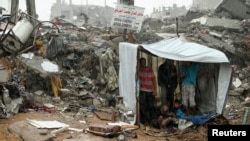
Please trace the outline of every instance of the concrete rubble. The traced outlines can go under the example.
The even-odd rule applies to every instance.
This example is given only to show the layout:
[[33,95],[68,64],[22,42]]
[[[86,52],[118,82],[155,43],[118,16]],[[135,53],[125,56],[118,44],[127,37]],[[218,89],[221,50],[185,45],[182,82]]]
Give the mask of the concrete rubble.
[[[121,34],[115,34],[104,28],[93,27],[89,24],[84,27],[75,27],[69,31],[66,27],[62,27],[59,31],[51,26],[39,29],[37,33],[27,33],[29,38],[25,39],[13,38],[17,35],[5,31],[4,38],[0,38],[1,42],[0,47],[0,87],[1,85],[0,114],[2,117],[7,118],[19,112],[27,112],[34,111],[51,113],[58,111],[62,114],[67,111],[71,111],[77,116],[88,117],[89,113],[93,111],[108,107],[116,110],[118,116],[124,121],[131,122],[135,119],[131,109],[127,109],[120,101],[118,86],[119,62],[118,46],[120,42],[125,41]],[[230,89],[228,103],[224,114],[226,118],[231,119],[245,110],[240,104],[249,107],[250,99],[250,28],[249,13],[244,14],[230,7],[228,3],[235,3],[235,0],[225,0],[213,11],[205,14],[201,11],[189,11],[186,17],[179,17],[179,23],[178,30],[179,34],[187,40],[199,43],[223,51],[227,55],[231,62],[233,73],[232,85]],[[167,37],[163,36],[167,31],[169,35],[178,33],[175,19],[170,19],[167,21],[149,18],[144,21],[142,29],[139,33],[135,33],[137,44],[147,44],[157,42]],[[26,123],[20,122],[10,126],[10,130],[14,132],[23,132],[19,129],[26,128]],[[33,133],[39,135],[40,140],[47,140],[53,137],[47,134],[47,129]],[[249,11],[249,5],[237,2],[237,6],[246,11]],[[28,131],[22,133],[24,136],[35,127],[27,126]],[[120,135],[118,140],[124,140],[124,136]],[[3,22],[1,22],[1,30],[6,30],[2,26]],[[22,137],[26,141],[33,139]],[[10,24],[7,29],[11,29],[15,24],[10,27]],[[113,114],[113,111],[109,111],[108,114]],[[46,31],[50,28],[50,32]]]

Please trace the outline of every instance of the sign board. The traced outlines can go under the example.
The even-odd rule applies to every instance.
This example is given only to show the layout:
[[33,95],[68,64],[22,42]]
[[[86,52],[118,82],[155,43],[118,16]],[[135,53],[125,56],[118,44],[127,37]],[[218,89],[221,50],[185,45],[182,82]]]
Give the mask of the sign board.
[[136,31],[140,31],[142,24],[142,23],[144,19],[144,8],[128,5],[117,4],[116,8],[114,10],[113,16],[111,22],[111,26],[114,28],[120,28],[132,30]]

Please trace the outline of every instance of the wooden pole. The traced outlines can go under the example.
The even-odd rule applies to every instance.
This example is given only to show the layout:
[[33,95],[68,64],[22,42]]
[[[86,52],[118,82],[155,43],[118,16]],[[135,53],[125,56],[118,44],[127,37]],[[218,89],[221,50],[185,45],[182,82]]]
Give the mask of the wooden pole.
[[[124,1],[125,0],[120,0],[120,3],[126,5],[132,5],[133,7],[134,3],[134,0]],[[123,33],[123,37],[124,41],[126,40],[127,30],[128,29],[124,29]]]
[[124,41],[126,41],[127,29],[124,29],[123,33],[123,37]]
[[[139,99],[140,91],[138,89],[140,88],[137,88],[136,91],[137,92],[136,95],[136,125],[140,126],[140,103]],[[140,58],[140,51],[138,48],[137,53],[137,59],[136,74],[136,86],[139,87],[140,87],[139,74],[139,65],[138,67],[139,63],[140,62],[138,62]]]
[[176,16],[176,31],[177,37],[179,37],[179,33],[178,28],[179,24],[178,26],[178,18]]
[[[181,91],[181,81],[182,83],[181,78],[180,74],[181,76],[180,67],[180,63],[177,59],[176,61],[177,69],[177,76],[179,88],[180,93]],[[176,33],[178,38],[180,37],[179,34],[179,30],[178,32],[179,26],[178,19],[176,16]]]

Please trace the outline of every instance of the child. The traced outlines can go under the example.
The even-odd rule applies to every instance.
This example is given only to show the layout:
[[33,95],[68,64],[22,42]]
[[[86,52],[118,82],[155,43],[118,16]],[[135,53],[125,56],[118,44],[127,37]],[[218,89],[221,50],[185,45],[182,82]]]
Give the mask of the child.
[[185,119],[187,114],[188,115],[189,115],[188,112],[187,108],[183,105],[181,104],[180,100],[177,100],[177,98],[174,102],[174,113],[177,117],[177,118],[181,119]]
[[169,107],[167,105],[163,105],[160,111],[160,114],[158,118],[158,122],[160,129],[163,129],[167,127],[167,125],[173,121],[173,118],[174,114],[170,112],[169,111]]
[[187,108],[179,102],[181,101],[179,100],[175,100],[174,103],[174,112],[178,119],[183,119],[189,121],[190,121],[194,124],[197,125],[201,125],[208,121],[209,119],[213,117],[216,113],[212,113],[207,115],[190,115],[186,112],[187,110]]

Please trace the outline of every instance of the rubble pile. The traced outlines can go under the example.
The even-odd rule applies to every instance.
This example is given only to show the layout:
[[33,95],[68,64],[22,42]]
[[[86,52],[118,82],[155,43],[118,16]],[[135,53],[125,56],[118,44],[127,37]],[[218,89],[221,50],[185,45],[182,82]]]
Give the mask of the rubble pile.
[[[48,26],[43,26],[43,22],[34,27],[24,18],[16,24],[7,24],[1,20],[1,28],[0,59],[0,94],[2,97],[0,100],[0,112],[1,116],[7,118],[19,112],[28,112],[32,110],[51,113],[57,110],[63,112],[67,110],[79,114],[86,116],[88,111],[94,111],[98,108],[107,107],[115,107],[119,113],[109,112],[104,115],[113,120],[118,114],[122,121],[130,122],[135,119],[134,113],[125,107],[121,97],[119,97],[118,85],[119,67],[119,55],[118,46],[120,42],[126,41],[122,34],[115,33],[112,29],[95,27],[86,24],[82,27],[78,27],[71,23],[65,23],[59,26],[53,24]],[[142,29],[139,33],[134,33],[137,44],[148,44],[179,35],[183,39],[201,44],[223,51],[229,59],[233,70],[232,85],[229,91],[228,105],[226,106],[225,117],[235,119],[242,115],[245,109],[242,104],[249,108],[250,98],[250,28],[249,15],[234,10],[227,4],[231,2],[243,8],[247,11],[250,8],[239,2],[235,3],[234,0],[228,0],[221,3],[215,11],[206,12],[202,11],[189,11],[186,17],[175,18],[164,21],[157,19],[148,18],[143,23]],[[94,127],[97,131],[110,128],[97,125]],[[196,131],[204,133],[205,128],[200,128]],[[25,27],[27,31],[17,31],[21,27]],[[160,36],[167,32],[171,37]],[[183,135],[177,138],[184,139]]]
[[[16,98],[23,98],[18,102],[19,106],[15,110],[15,115],[18,111],[26,112],[32,109],[36,111],[47,112],[53,112],[48,105],[57,105],[57,108],[63,111],[67,110],[78,113],[82,108],[92,106],[96,107],[109,106],[116,107],[116,97],[119,97],[118,88],[118,73],[119,67],[118,48],[119,42],[124,41],[122,35],[114,34],[112,29],[99,28],[85,24],[85,27],[77,27],[72,24],[66,23],[56,27],[52,24],[46,25],[42,22],[38,24],[38,28],[34,28],[32,33],[28,34],[29,38],[23,43],[17,38],[12,38],[12,33],[8,32],[2,36],[11,36],[10,38],[3,38],[1,46],[2,55],[5,57],[1,59],[1,74],[1,84],[3,93],[6,93],[6,97],[10,97],[11,101],[15,101]],[[3,117],[9,117],[12,112],[8,109],[12,108],[4,103],[7,103],[3,100],[2,109]],[[17,42],[19,46],[18,50],[10,50],[15,45],[9,45],[13,41]],[[122,103],[116,108],[121,108],[126,113],[130,109],[126,109]],[[9,26],[9,31],[13,28]],[[15,84],[10,85],[11,82]],[[7,58],[9,59],[7,63]]]

